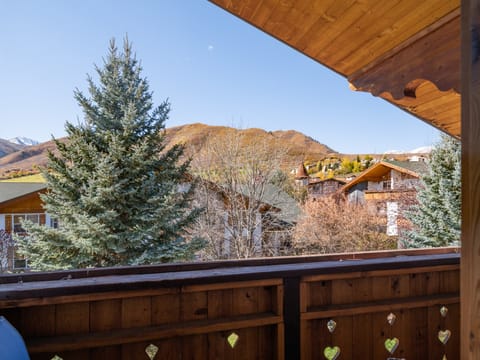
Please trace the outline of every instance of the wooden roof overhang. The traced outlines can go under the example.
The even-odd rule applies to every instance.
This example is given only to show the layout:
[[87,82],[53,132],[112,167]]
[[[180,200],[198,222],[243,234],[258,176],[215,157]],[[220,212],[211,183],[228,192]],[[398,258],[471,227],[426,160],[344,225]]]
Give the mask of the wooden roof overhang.
[[403,168],[387,162],[382,161],[375,164],[361,173],[355,178],[346,184],[338,190],[338,194],[345,193],[356,184],[367,181],[380,181],[381,179],[389,174],[391,170],[395,170],[403,174],[410,176],[414,178],[419,178],[419,175],[415,172],[411,170]]
[[361,0],[209,0],[215,4],[345,77],[353,90],[364,91],[380,97],[445,132],[460,139],[460,0],[409,0],[393,1]]

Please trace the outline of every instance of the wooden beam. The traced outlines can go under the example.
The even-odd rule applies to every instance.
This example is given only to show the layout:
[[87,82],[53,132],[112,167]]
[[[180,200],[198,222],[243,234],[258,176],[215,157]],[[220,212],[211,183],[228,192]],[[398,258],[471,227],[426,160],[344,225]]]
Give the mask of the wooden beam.
[[480,185],[480,70],[479,45],[480,21],[480,0],[462,0],[462,139],[462,241],[461,276],[461,360],[472,360],[480,358]]
[[214,320],[203,320],[155,326],[137,327],[125,329],[118,329],[107,331],[56,336],[27,338],[26,343],[30,353],[55,352],[71,351],[80,349],[119,345],[147,341],[151,341],[181,336],[185,336],[238,329],[260,327],[280,324],[283,319],[279,316],[274,316],[270,314],[254,314]]
[[409,298],[402,298],[372,301],[366,303],[331,305],[318,308],[312,307],[300,315],[302,320],[322,319],[336,317],[350,316],[362,314],[376,313],[417,308],[424,308],[439,305],[447,305],[459,303],[459,298],[458,293],[452,293],[448,294],[440,294]]
[[152,290],[160,288],[210,284],[228,282],[261,280],[290,277],[294,278],[309,275],[348,273],[362,271],[374,271],[459,264],[459,254],[452,254],[448,254],[391,257],[359,260],[339,261],[328,261],[315,263],[303,263],[283,264],[268,266],[252,266],[206,270],[194,270],[182,272],[174,272],[130,275],[103,276],[88,278],[16,283],[3,284],[0,288],[0,308],[22,306],[23,301],[31,305],[34,298],[43,303],[45,297],[59,297],[104,292],[133,291]]

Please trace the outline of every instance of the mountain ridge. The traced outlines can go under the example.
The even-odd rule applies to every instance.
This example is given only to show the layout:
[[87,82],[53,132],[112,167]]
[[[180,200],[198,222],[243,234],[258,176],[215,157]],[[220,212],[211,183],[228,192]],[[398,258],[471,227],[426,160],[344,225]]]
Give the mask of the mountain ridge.
[[[225,126],[215,126],[198,123],[193,123],[184,125],[172,127],[166,129],[166,140],[168,148],[178,143],[182,143],[186,145],[186,154],[194,154],[199,151],[205,144],[207,140],[212,137],[226,137],[231,134],[238,135],[242,134],[247,139],[260,140],[264,140],[276,146],[281,146],[287,149],[287,159],[288,167],[303,161],[338,153],[329,147],[306,135],[294,130],[286,130],[268,131],[256,128],[241,129],[237,129]],[[36,145],[18,148],[14,151],[4,155],[0,155],[0,177],[8,177],[15,173],[22,172],[35,172],[38,166],[45,166],[47,162],[47,154],[49,150],[55,153],[56,147],[54,141],[48,141]],[[66,141],[68,138],[61,138],[60,141]]]
[[[166,128],[166,137],[167,149],[177,143],[186,144],[185,154],[193,156],[201,151],[207,140],[212,137],[224,138],[226,142],[231,135],[241,135],[246,139],[245,146],[249,141],[264,140],[274,146],[281,146],[287,152],[283,167],[292,169],[298,167],[298,163],[315,163],[325,157],[331,157],[340,159],[345,158],[354,159],[359,155],[363,156],[367,154],[345,154],[339,153],[309,136],[294,130],[284,130],[268,131],[257,128],[237,129],[232,127],[207,125],[202,123],[193,123]],[[56,147],[54,141],[49,141],[35,145],[29,146],[16,145],[0,138],[0,178],[6,178],[26,174],[38,172],[38,166],[46,166],[48,150],[56,154]],[[392,155],[401,160],[414,153],[396,152],[388,154],[368,154],[380,159],[386,155]],[[415,151],[425,151],[427,147],[415,149]],[[62,138],[58,141],[67,141],[67,138]]]

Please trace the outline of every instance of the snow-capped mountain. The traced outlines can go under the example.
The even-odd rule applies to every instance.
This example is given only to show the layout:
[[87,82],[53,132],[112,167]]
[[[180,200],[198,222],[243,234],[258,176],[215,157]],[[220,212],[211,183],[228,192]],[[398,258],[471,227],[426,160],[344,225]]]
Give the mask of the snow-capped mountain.
[[7,140],[12,143],[24,146],[30,146],[39,144],[39,142],[35,140],[29,138],[23,137],[17,137]]
[[432,151],[433,147],[434,146],[425,146],[421,147],[414,149],[408,152],[414,154],[419,154],[430,153]]
[[406,152],[399,150],[398,150],[388,150],[383,153],[385,154],[401,154]]
[[389,150],[384,152],[384,154],[427,154],[431,152],[433,148],[433,146],[423,146],[418,148],[406,151],[398,150]]

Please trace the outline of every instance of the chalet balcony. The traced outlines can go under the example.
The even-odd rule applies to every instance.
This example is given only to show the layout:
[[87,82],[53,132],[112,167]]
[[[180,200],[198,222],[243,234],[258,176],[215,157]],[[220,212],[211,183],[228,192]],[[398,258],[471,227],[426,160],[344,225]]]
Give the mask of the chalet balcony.
[[368,359],[459,359],[460,346],[459,279],[460,254],[456,248],[330,255],[307,257],[263,259],[114,268],[8,275],[0,277],[0,313],[16,327],[24,338],[32,359],[51,359],[57,356],[63,359],[209,359]]
[[409,189],[402,189],[398,190],[366,190],[364,193],[364,197],[365,201],[393,201],[410,202],[416,200],[416,191]]

